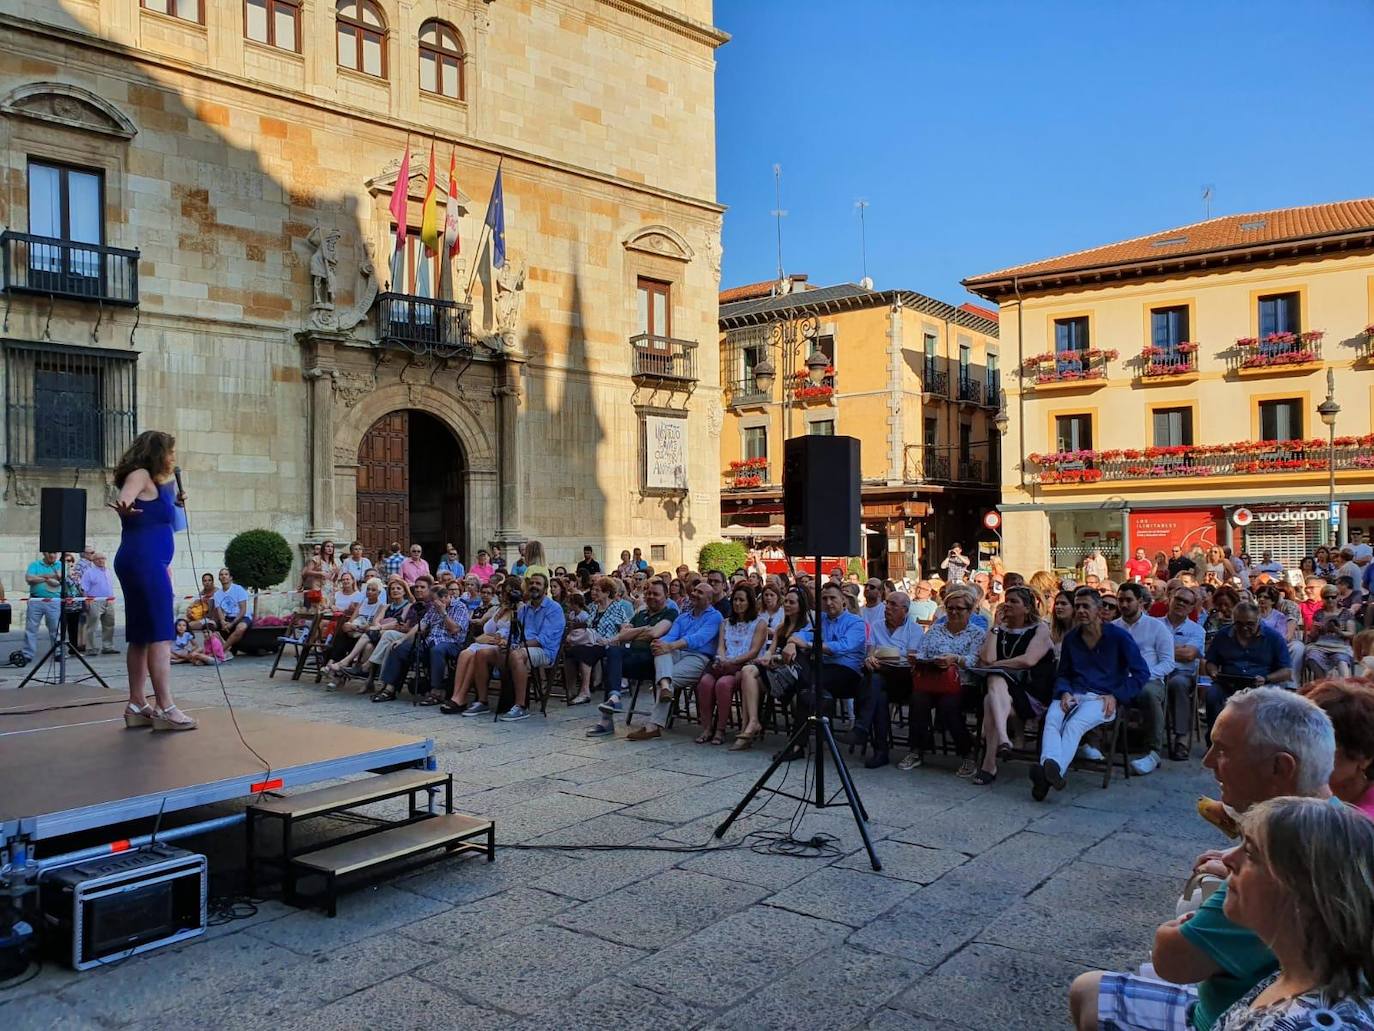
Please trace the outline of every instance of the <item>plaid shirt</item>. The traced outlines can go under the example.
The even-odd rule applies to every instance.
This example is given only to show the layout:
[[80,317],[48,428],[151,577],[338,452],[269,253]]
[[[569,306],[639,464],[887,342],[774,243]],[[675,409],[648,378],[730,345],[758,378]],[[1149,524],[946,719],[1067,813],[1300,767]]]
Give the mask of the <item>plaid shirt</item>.
[[384,572],[386,577],[400,573],[402,564],[405,560],[405,556],[399,552],[387,556],[381,560],[380,565]]
[[[443,613],[435,606],[430,606],[421,621],[421,631],[428,629],[428,641],[433,646],[455,643],[461,644],[465,641],[471,617],[471,612],[460,596],[449,600]],[[443,614],[456,624],[457,630],[451,635],[444,625]]]

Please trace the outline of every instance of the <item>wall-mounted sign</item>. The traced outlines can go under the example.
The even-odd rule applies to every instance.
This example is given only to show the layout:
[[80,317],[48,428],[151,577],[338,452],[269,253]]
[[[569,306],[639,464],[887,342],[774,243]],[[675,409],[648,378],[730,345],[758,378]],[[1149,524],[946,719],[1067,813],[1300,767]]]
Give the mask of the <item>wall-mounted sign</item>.
[[687,418],[646,414],[643,418],[644,426],[644,488],[653,491],[682,491],[687,489]]
[[1235,526],[1244,528],[1255,522],[1266,523],[1287,523],[1317,521],[1328,521],[1332,515],[1325,507],[1314,507],[1253,510],[1247,507],[1238,507],[1231,512],[1230,519]]

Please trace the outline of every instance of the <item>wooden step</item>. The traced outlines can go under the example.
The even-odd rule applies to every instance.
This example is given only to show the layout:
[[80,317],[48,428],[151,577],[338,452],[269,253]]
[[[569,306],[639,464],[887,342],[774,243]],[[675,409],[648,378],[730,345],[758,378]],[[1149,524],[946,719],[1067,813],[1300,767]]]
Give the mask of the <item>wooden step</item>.
[[446,785],[449,776],[447,772],[416,770],[403,770],[391,773],[371,776],[342,784],[268,800],[252,804],[248,808],[258,814],[299,819],[348,808],[400,795],[412,790]]
[[[492,827],[492,821],[462,814],[447,814],[426,818],[413,823],[391,827],[366,836],[295,857],[292,864],[314,872],[343,876],[386,863],[401,860],[436,848],[455,844],[488,834]],[[468,846],[486,851],[486,844]]]

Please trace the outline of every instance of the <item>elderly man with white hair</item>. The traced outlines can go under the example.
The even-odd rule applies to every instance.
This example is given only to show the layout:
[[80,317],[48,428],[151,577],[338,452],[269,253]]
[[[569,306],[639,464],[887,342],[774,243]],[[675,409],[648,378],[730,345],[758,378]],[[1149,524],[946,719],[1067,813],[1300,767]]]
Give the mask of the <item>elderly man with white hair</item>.
[[[1082,1031],[1110,1028],[1122,1031],[1209,1031],[1223,1012],[1278,967],[1274,955],[1254,933],[1228,919],[1223,910],[1228,887],[1224,882],[1191,914],[1162,924],[1156,931],[1151,958],[1154,976],[1096,971],[1079,975],[1069,992],[1073,1025]],[[1218,779],[1222,803],[1238,814],[1268,799],[1290,796],[1330,799],[1328,784],[1335,761],[1335,735],[1327,713],[1306,698],[1276,686],[1262,686],[1232,694],[1213,725],[1211,745],[1202,762]],[[1197,859],[1194,872],[1227,876],[1221,861],[1223,852],[1208,851]]]
[[870,637],[864,668],[871,684],[867,701],[850,738],[861,746],[871,739],[874,754],[865,761],[865,768],[877,768],[888,764],[891,734],[890,707],[891,702],[904,703],[910,698],[912,684],[910,658],[916,651],[924,635],[924,628],[910,619],[910,598],[905,592],[892,591],[881,605],[882,618],[870,624]]

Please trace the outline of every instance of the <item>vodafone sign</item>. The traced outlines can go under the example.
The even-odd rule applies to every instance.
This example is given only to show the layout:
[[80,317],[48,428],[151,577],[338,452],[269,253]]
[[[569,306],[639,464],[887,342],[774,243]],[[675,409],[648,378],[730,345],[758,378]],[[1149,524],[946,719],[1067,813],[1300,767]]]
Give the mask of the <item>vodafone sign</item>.
[[1291,523],[1328,520],[1330,516],[1328,509],[1315,507],[1287,509],[1253,510],[1247,507],[1238,507],[1231,512],[1230,519],[1233,525],[1243,528],[1255,523]]

